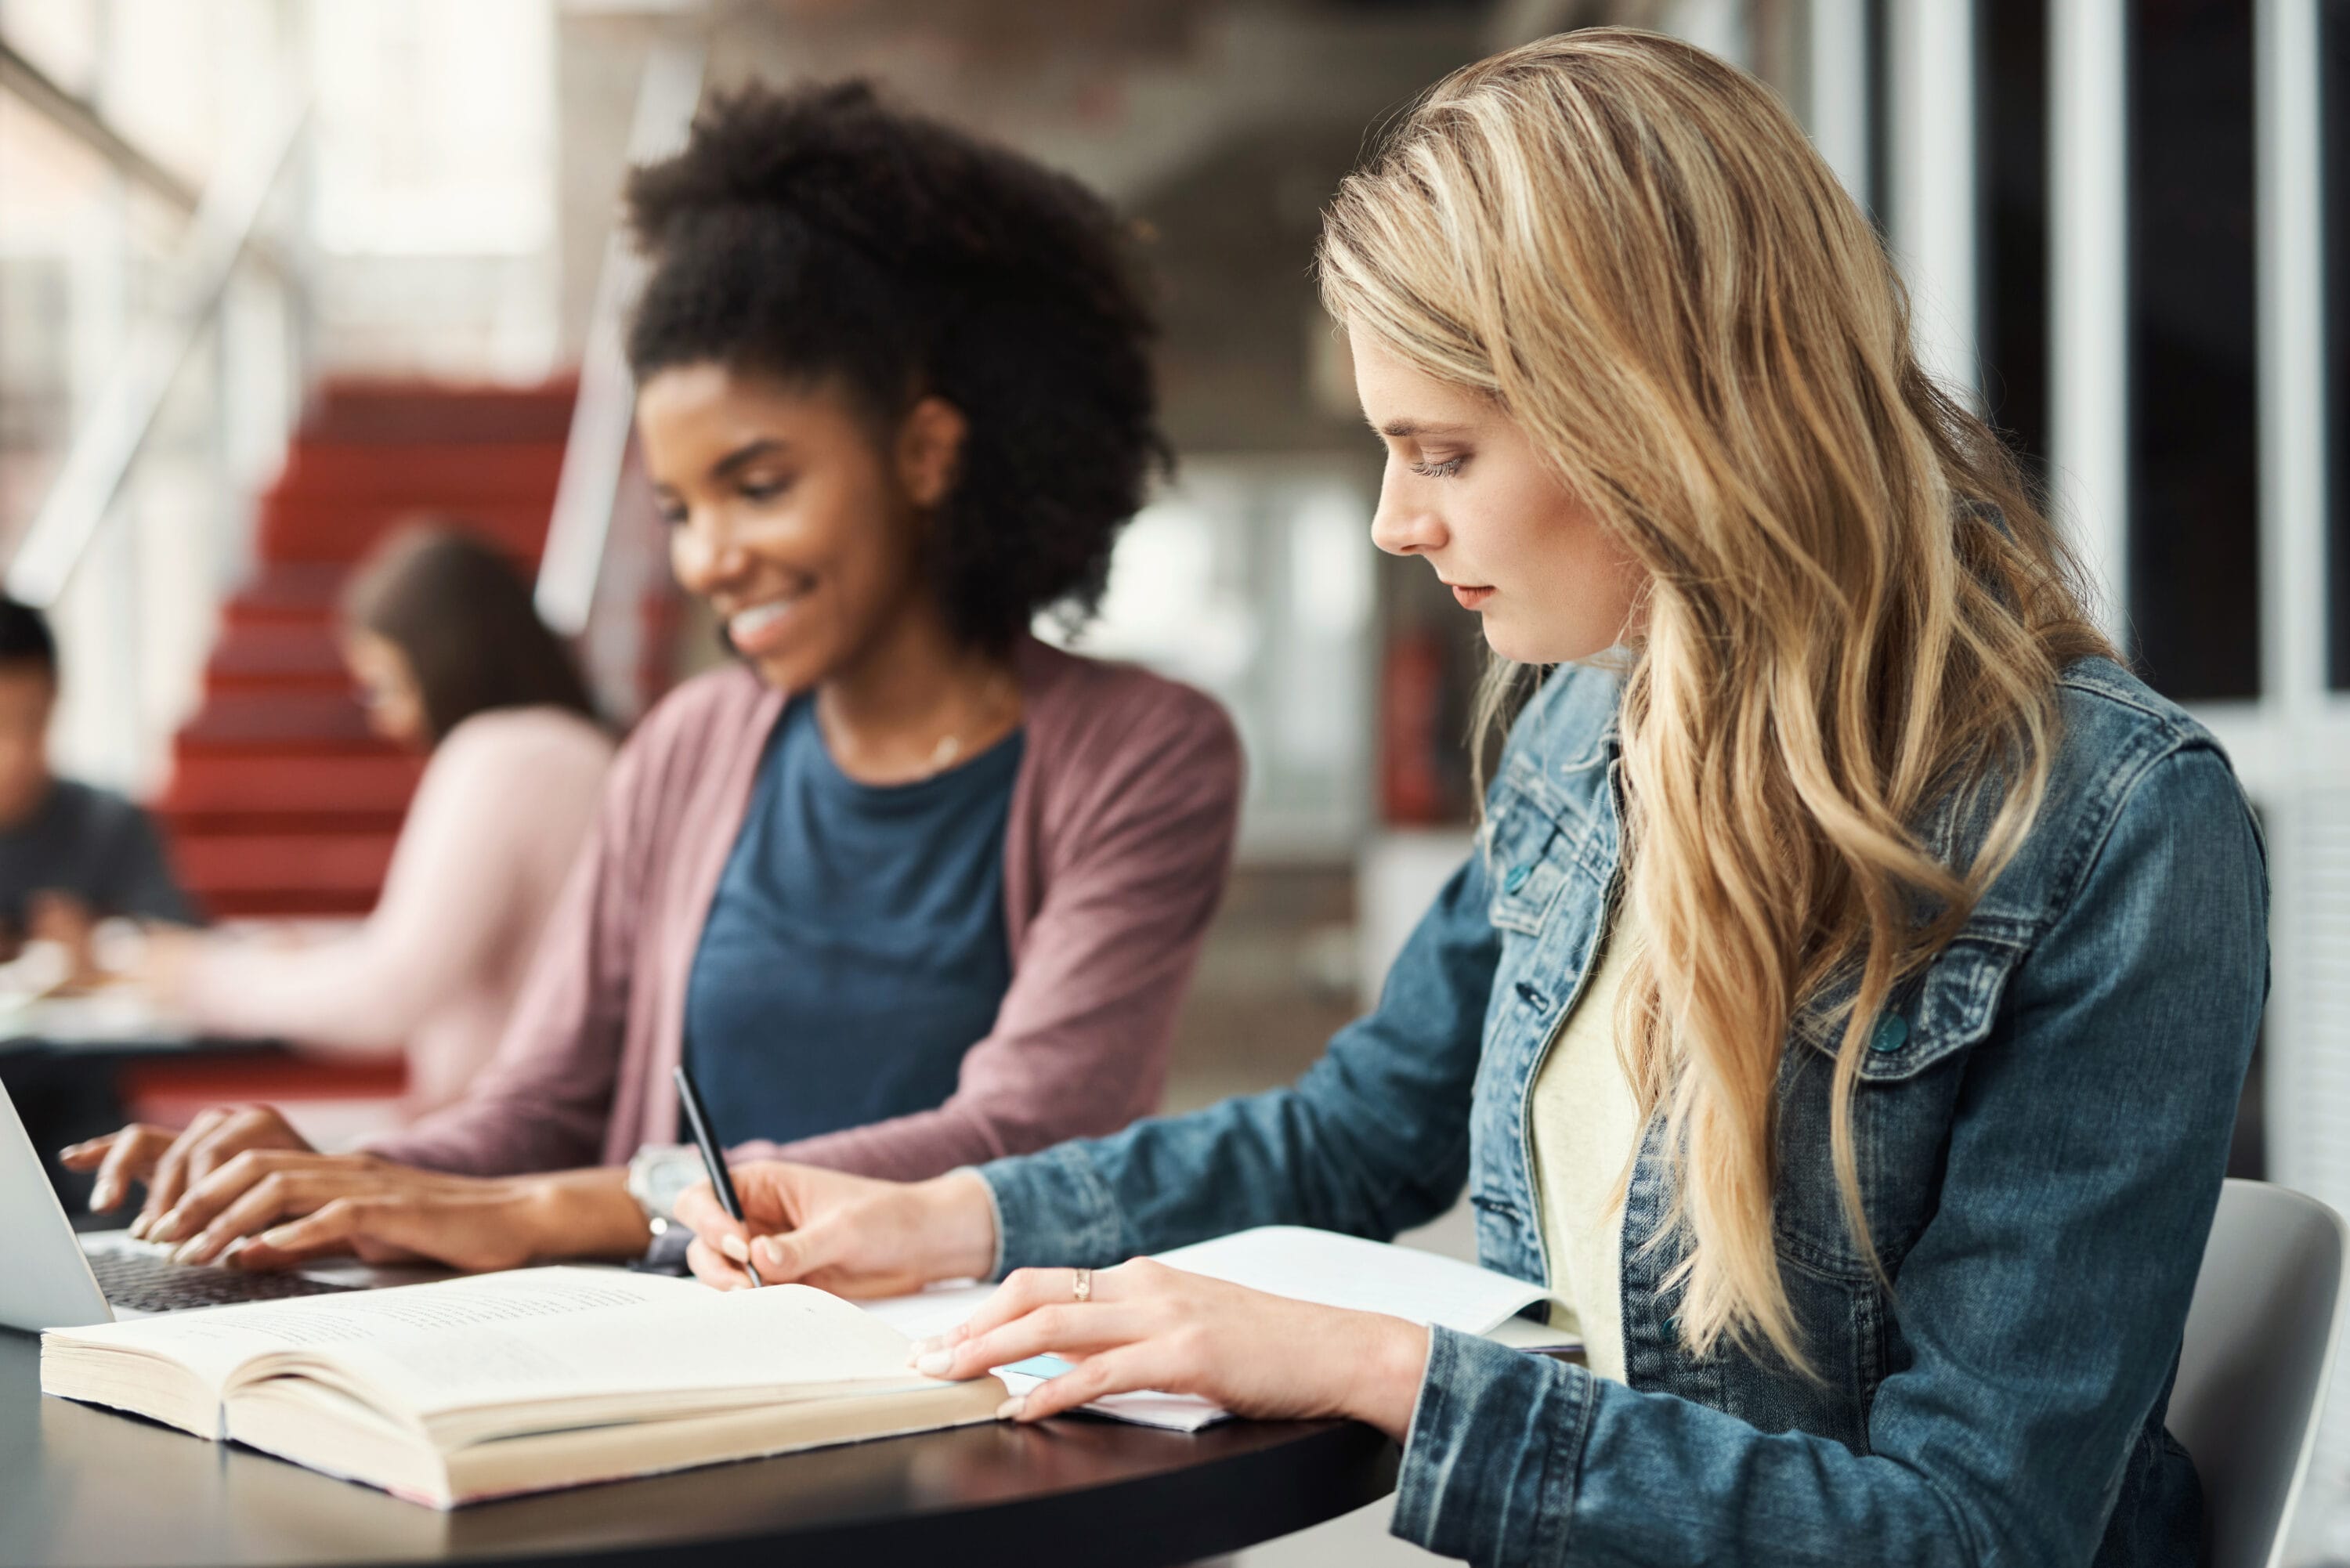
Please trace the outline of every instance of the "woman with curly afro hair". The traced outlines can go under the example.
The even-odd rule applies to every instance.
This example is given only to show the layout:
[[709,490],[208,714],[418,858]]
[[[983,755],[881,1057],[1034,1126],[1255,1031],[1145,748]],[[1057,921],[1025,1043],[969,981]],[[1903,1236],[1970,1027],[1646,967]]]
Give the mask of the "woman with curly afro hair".
[[328,1252],[420,1253],[470,1266],[643,1252],[700,1168],[682,1143],[672,1069],[687,1065],[735,1158],[772,1154],[861,1174],[912,1179],[1122,1127],[1156,1105],[1178,1006],[1229,866],[1242,771],[1232,727],[1206,696],[1143,671],[1056,652],[1028,633],[1040,613],[1082,621],[1102,594],[1115,538],[1168,453],[1154,411],[1150,320],[1109,208],[1074,182],[847,85],[780,92],[753,86],[706,107],[681,153],[631,173],[628,216],[651,266],[629,335],[640,444],[681,587],[709,603],[735,661],[683,685],[646,719],[616,763],[598,828],[554,919],[501,1053],[463,1100],[358,1154],[317,1155],[266,1106],[213,1116],[169,1148],[124,1147],[117,1175],[147,1177],[146,1231],[198,1260],[267,1267]]

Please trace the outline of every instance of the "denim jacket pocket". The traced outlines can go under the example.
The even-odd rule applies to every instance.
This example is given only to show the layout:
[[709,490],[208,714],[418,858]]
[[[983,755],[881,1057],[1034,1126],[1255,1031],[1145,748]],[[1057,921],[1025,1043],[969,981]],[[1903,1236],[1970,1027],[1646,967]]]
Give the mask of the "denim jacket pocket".
[[[2003,933],[1970,928],[1951,941],[1920,976],[1896,989],[1872,1027],[1868,1045],[1858,1065],[1858,1077],[1871,1084],[1910,1078],[1984,1038],[1991,1028],[2011,972],[2023,954],[2026,944]],[[1848,981],[1835,986],[1794,1021],[1791,1041],[1833,1061],[1843,1044],[1845,1012],[1856,986]]]
[[1953,940],[1928,969],[1921,984],[1908,988],[1912,1000],[1905,1010],[1899,997],[1879,1020],[1859,1066],[1859,1077],[1873,1084],[1909,1078],[1986,1037],[1991,1028],[2009,978],[2023,951],[2022,943],[1967,931]]
[[1938,1189],[1939,1151],[1947,1137],[1967,1054],[1996,1028],[2007,985],[2024,949],[2001,933],[1970,931],[1954,940],[1919,979],[1900,989],[1873,1025],[1853,1090],[1851,1127],[1869,1237],[1867,1249],[1851,1233],[1831,1153],[1834,1059],[1842,1036],[1831,1006],[1814,1012],[1796,1031],[1781,1074],[1780,1178],[1773,1222],[1783,1255],[1816,1272],[1854,1281],[1873,1280],[1879,1266],[1891,1274],[1932,1216]]
[[1567,830],[1515,774],[1506,775],[1495,794],[1482,839],[1492,892],[1489,918],[1495,928],[1525,936],[1538,933],[1543,919],[1568,879]]

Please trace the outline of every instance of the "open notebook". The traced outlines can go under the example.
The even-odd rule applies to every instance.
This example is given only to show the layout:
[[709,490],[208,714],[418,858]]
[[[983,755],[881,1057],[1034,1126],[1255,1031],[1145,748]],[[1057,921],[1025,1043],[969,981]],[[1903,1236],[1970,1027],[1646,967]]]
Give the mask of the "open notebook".
[[952,1385],[910,1372],[907,1335],[837,1297],[796,1285],[722,1294],[688,1281],[603,1269],[545,1268],[369,1292],[237,1305],[45,1334],[40,1362],[43,1392],[133,1411],[207,1438],[223,1437],[441,1509],[478,1500],[991,1419],[1004,1393],[993,1377]]
[[[1382,1313],[1424,1324],[1448,1327],[1528,1349],[1572,1349],[1581,1343],[1574,1334],[1516,1315],[1532,1304],[1558,1299],[1543,1287],[1437,1254],[1303,1227],[1260,1227],[1158,1254],[1159,1262],[1268,1293],[1336,1307]],[[865,1304],[867,1311],[914,1338],[942,1333],[966,1318],[993,1287],[973,1284]],[[1230,1415],[1204,1398],[1153,1392],[1111,1396],[1086,1408],[1140,1424],[1195,1431]],[[1024,1393],[1067,1367],[1055,1357],[1044,1356],[996,1369],[996,1375],[1014,1393]]]

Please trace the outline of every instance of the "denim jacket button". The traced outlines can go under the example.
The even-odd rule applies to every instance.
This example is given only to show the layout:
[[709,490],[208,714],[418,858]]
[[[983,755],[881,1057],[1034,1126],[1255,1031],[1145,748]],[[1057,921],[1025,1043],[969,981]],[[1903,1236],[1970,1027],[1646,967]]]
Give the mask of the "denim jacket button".
[[1531,874],[1532,867],[1523,863],[1511,868],[1503,877],[1503,889],[1505,894],[1515,894],[1523,885]]
[[1909,1030],[1907,1020],[1898,1013],[1890,1013],[1881,1018],[1875,1030],[1870,1044],[1872,1051],[1888,1053],[1898,1050],[1907,1041]]
[[1666,1319],[1663,1325],[1664,1333],[1668,1338],[1677,1338],[1679,1334],[1680,1320],[1677,1314]]

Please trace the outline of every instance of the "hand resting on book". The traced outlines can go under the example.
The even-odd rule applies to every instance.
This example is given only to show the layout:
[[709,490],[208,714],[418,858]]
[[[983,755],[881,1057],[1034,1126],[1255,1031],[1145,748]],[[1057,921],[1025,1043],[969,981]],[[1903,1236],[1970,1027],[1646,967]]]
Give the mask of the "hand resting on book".
[[1090,1272],[1088,1300],[1075,1299],[1076,1271],[1059,1268],[1015,1270],[968,1321],[945,1334],[917,1343],[911,1366],[929,1376],[959,1379],[1049,1353],[1073,1364],[1072,1369],[1007,1402],[1000,1414],[1024,1421],[1040,1420],[1108,1396],[1144,1390],[1199,1396],[1237,1414],[1265,1418],[1352,1417],[1378,1427],[1400,1442],[1405,1438],[1429,1352],[1429,1329],[1399,1318],[1300,1302],[1179,1270],[1147,1258]]

